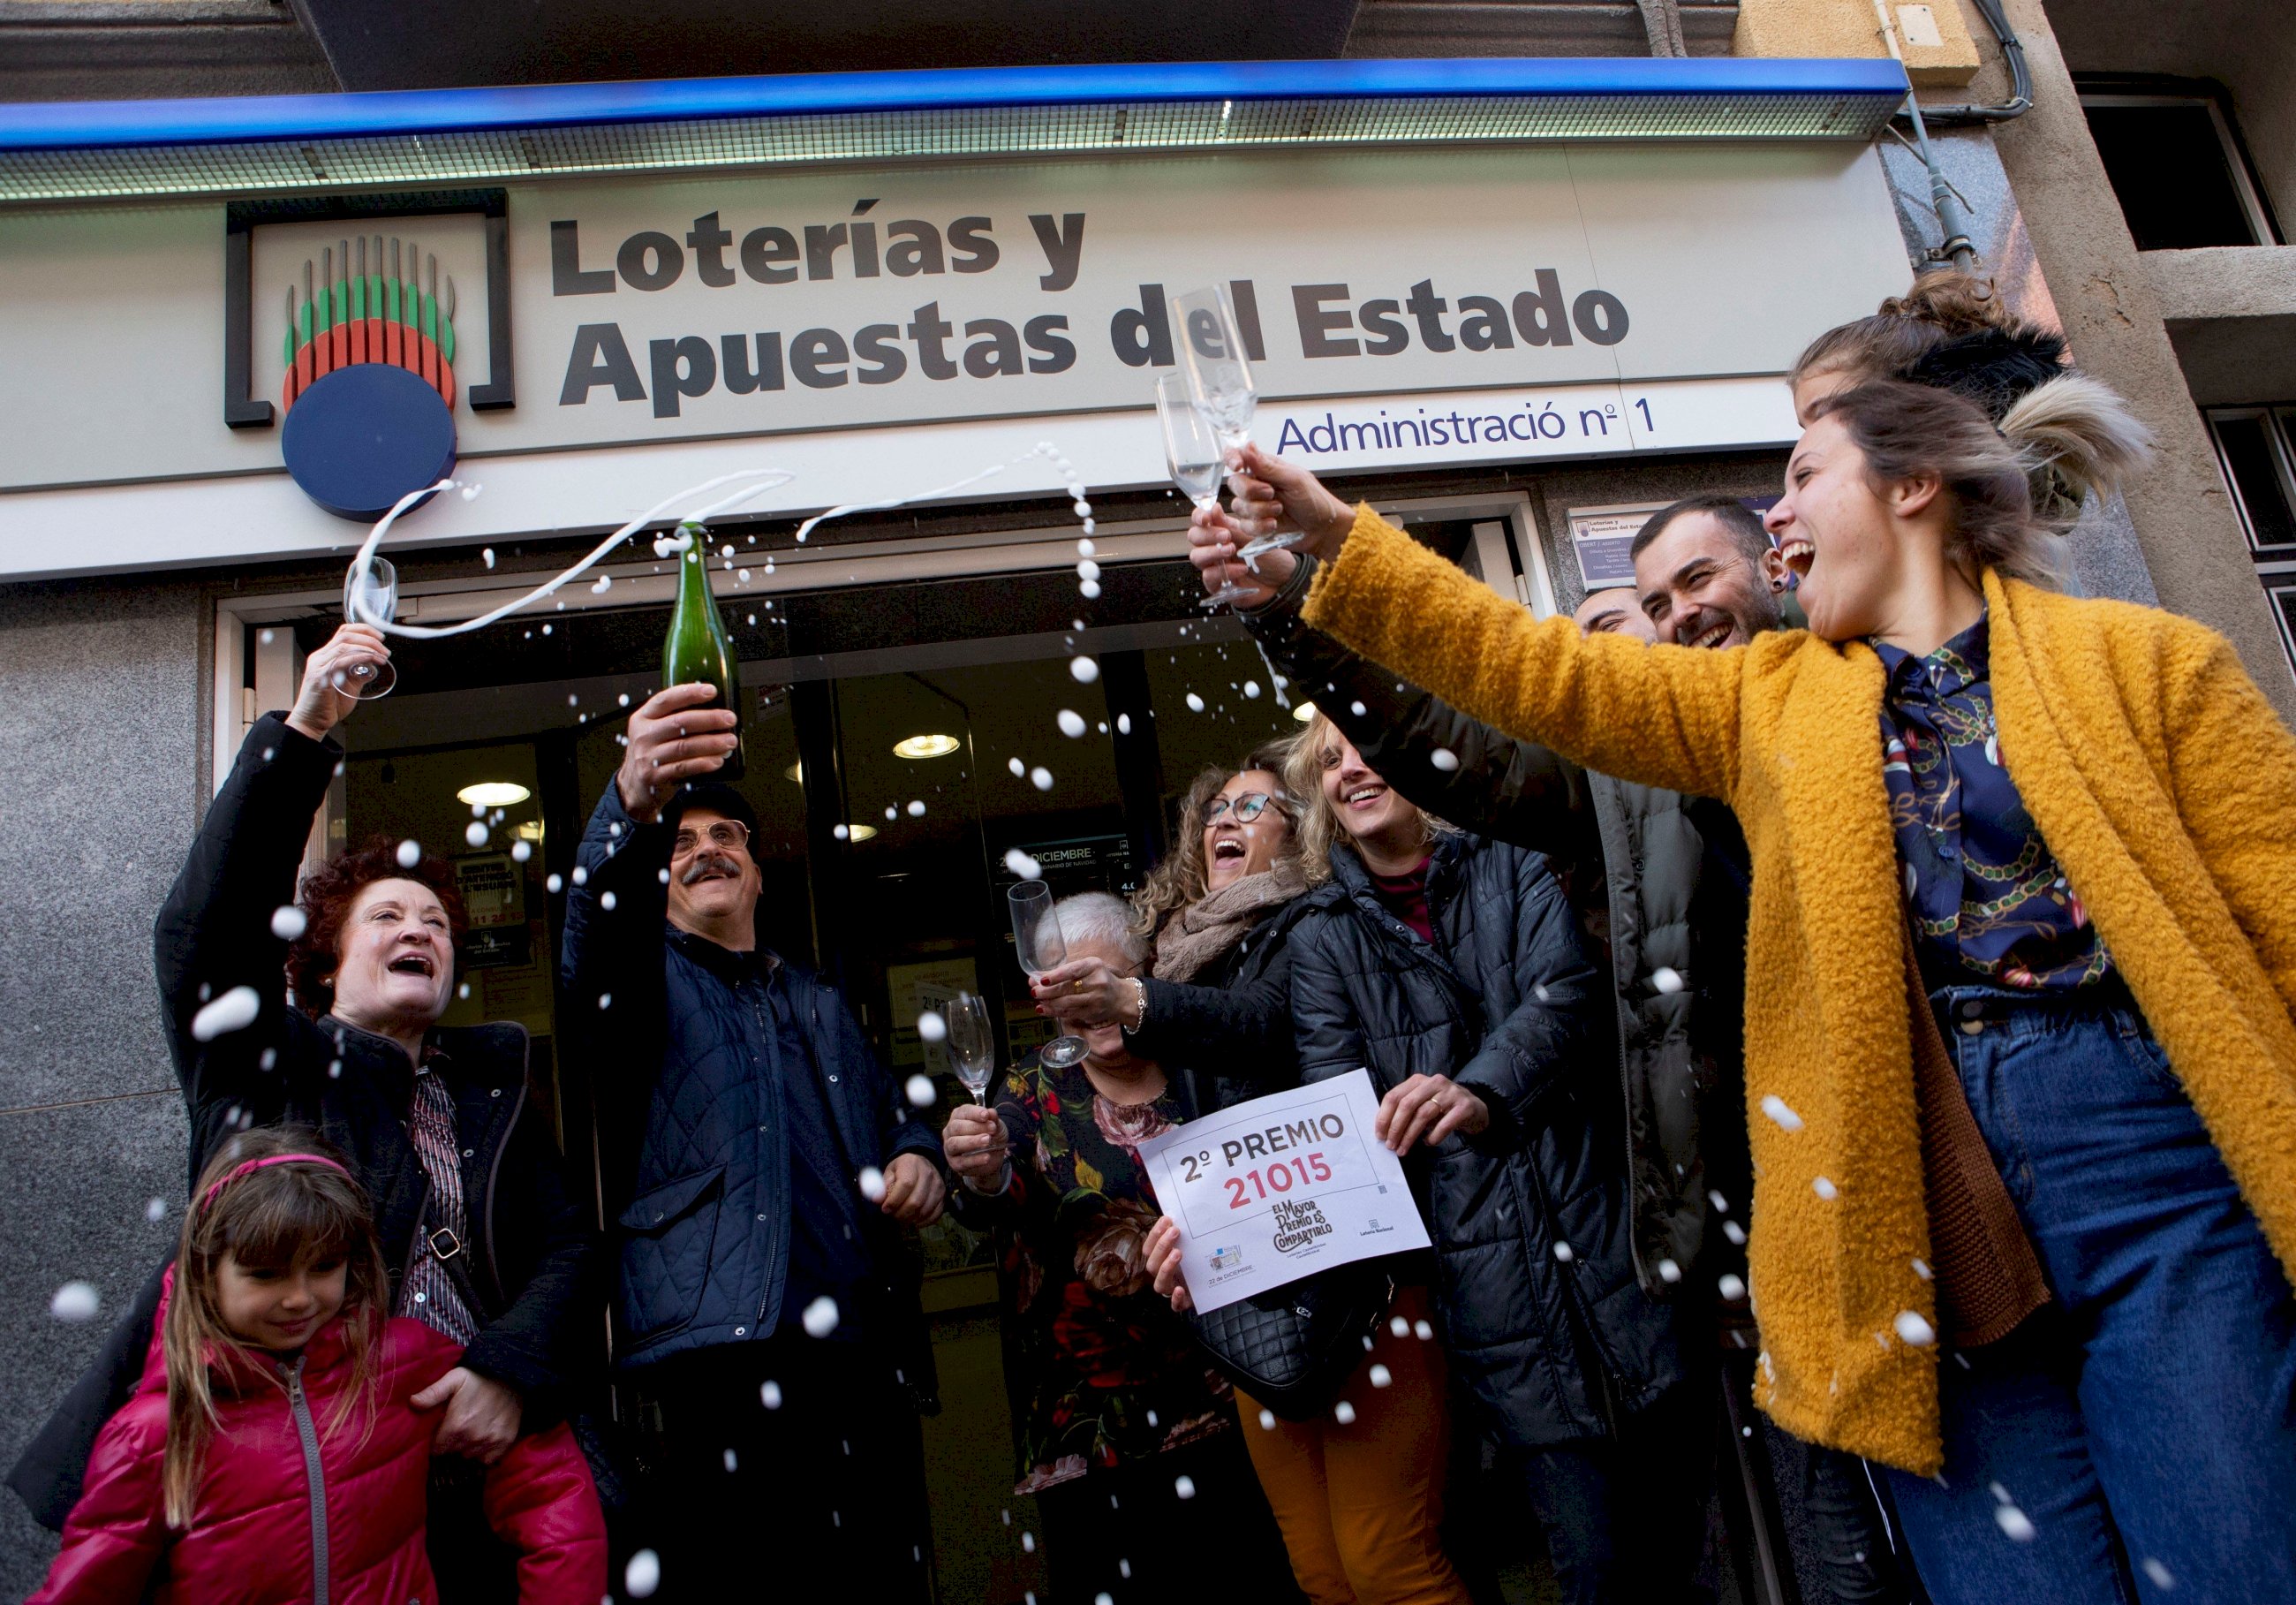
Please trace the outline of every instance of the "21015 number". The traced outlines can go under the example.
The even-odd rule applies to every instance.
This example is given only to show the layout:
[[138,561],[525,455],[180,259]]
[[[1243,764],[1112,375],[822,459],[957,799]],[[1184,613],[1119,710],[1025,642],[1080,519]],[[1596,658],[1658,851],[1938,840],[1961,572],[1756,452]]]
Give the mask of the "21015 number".
[[1301,1185],[1331,1181],[1333,1173],[1322,1154],[1318,1152],[1272,1166],[1264,1172],[1255,1170],[1225,1179],[1224,1184],[1229,1191],[1229,1209],[1243,1208],[1256,1198],[1260,1200],[1290,1191],[1296,1183]]

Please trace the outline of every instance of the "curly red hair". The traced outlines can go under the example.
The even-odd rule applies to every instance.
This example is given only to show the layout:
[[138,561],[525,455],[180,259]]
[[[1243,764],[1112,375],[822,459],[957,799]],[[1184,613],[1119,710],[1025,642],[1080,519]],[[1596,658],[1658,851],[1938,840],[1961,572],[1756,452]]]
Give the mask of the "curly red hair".
[[401,866],[398,844],[380,835],[361,847],[340,852],[303,879],[297,901],[308,918],[304,933],[290,943],[286,962],[287,979],[297,1006],[316,1018],[332,1006],[342,928],[359,893],[368,885],[384,880],[408,880],[425,886],[438,897],[447,914],[457,964],[468,928],[467,916],[452,865],[443,857],[426,853],[411,868]]

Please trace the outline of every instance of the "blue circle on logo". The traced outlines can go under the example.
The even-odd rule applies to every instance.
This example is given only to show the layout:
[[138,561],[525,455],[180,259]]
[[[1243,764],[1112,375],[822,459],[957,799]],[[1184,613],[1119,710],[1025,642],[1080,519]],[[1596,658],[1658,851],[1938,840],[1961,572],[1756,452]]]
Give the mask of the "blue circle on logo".
[[362,362],[322,376],[299,396],[286,414],[281,439],[283,455],[292,480],[315,503],[340,517],[365,523],[378,520],[402,497],[447,476],[455,464],[455,432],[451,412],[440,393],[418,374],[389,364]]

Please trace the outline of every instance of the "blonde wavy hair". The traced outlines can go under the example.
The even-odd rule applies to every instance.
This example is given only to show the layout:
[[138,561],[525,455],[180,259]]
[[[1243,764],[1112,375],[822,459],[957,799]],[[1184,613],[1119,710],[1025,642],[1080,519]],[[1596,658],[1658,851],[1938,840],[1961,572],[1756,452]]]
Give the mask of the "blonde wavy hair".
[[1280,789],[1271,801],[1291,827],[1278,858],[1299,852],[1300,810],[1286,774],[1287,762],[1302,737],[1297,734],[1264,743],[1234,768],[1210,767],[1199,773],[1177,808],[1173,848],[1149,874],[1132,897],[1134,933],[1152,941],[1170,918],[1209,894],[1204,845],[1205,808],[1237,774],[1258,770],[1275,775]]
[[[1322,786],[1324,772],[1338,762],[1339,745],[1346,737],[1320,709],[1294,744],[1284,771],[1285,786],[1295,800],[1299,821],[1297,832],[1303,871],[1309,885],[1318,885],[1331,878],[1331,852],[1335,844],[1352,844]],[[1414,807],[1430,844],[1438,835],[1452,832],[1456,828],[1428,811]]]

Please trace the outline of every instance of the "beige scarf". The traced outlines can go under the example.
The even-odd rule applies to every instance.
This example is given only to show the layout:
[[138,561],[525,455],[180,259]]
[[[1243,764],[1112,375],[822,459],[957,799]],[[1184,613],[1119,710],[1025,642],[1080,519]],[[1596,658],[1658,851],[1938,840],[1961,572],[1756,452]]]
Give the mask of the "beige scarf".
[[1268,870],[1250,875],[1182,909],[1168,918],[1157,935],[1153,975],[1172,983],[1185,983],[1242,940],[1267,912],[1293,900],[1306,891],[1305,877],[1297,858],[1284,858]]

